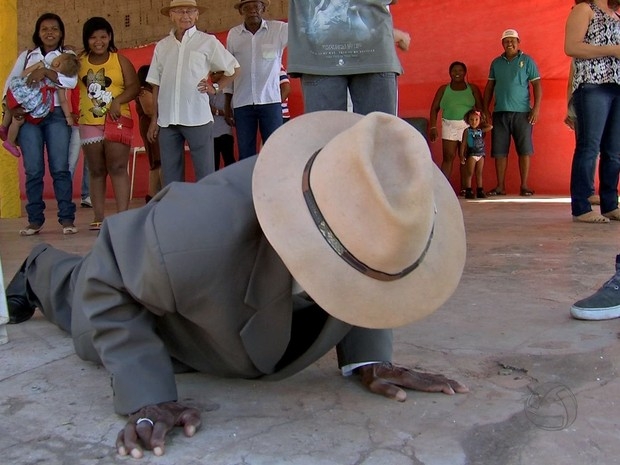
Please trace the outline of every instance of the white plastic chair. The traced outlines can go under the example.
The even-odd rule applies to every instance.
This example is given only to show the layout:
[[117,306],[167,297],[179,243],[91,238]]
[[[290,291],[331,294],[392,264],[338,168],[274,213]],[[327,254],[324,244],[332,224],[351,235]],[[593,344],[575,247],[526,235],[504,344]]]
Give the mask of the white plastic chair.
[[137,155],[141,153],[146,154],[146,151],[144,146],[133,147],[133,154],[132,165],[130,175],[131,179],[130,186],[130,201],[133,197],[134,186],[135,180],[135,175]]

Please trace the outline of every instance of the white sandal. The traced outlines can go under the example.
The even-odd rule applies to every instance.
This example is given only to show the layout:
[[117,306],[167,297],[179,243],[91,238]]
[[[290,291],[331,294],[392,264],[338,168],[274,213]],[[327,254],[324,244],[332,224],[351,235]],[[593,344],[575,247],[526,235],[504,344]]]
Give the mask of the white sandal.
[[573,222],[596,223],[609,223],[610,219],[597,213],[593,211],[588,212],[577,216],[573,216]]

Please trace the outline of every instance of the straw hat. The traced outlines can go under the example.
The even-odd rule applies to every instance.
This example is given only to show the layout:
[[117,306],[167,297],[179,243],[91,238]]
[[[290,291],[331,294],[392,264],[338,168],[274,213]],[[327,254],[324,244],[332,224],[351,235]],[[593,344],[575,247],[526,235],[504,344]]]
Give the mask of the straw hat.
[[451,186],[432,160],[426,141],[419,132],[402,119],[383,113],[374,113],[364,116],[345,112],[325,111],[309,113],[293,119],[270,136],[258,157],[253,176],[253,199],[260,224],[267,238],[294,277],[315,302],[333,316],[352,325],[370,328],[389,328],[404,325],[429,315],[445,302],[457,287],[463,270],[466,252],[464,227],[461,209]]
[[176,8],[181,8],[185,7],[190,8],[196,8],[199,13],[203,13],[207,8],[197,5],[196,0],[171,0],[170,5],[161,9],[161,14],[165,16],[169,16],[170,10]]
[[270,3],[270,0],[241,0],[234,4],[234,8],[236,9],[240,9],[243,4],[249,3],[254,1],[258,1],[264,4],[265,9],[269,7]]

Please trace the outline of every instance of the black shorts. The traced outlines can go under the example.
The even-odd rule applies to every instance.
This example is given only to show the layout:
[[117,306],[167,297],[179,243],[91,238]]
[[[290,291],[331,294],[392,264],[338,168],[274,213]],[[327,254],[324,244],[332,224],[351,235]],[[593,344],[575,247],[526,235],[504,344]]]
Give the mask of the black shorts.
[[532,129],[533,127],[528,120],[529,112],[493,112],[493,119],[491,156],[495,158],[507,157],[509,151],[511,136],[514,141],[516,151],[519,156],[527,156],[533,154]]

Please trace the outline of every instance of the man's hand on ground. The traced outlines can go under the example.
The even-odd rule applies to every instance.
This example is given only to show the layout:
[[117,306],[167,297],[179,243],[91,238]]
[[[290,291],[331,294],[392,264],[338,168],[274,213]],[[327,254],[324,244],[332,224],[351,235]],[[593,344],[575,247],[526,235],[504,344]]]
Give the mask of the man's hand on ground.
[[[127,423],[117,436],[116,447],[119,455],[123,456],[130,455],[137,459],[143,457],[143,449],[150,450],[157,456],[163,455],[165,450],[165,437],[176,426],[183,427],[184,434],[188,437],[192,437],[200,426],[201,422],[201,415],[199,410],[191,408],[176,402],[166,402],[160,404],[147,406],[130,415]],[[137,423],[140,418],[144,420]]]
[[448,378],[443,375],[419,372],[407,368],[394,365],[390,363],[385,362],[362,366],[358,368],[358,372],[361,376],[362,383],[372,392],[401,402],[406,400],[407,394],[402,388],[404,388],[426,392],[442,392],[450,395],[469,392],[469,390],[466,386],[459,382]]

